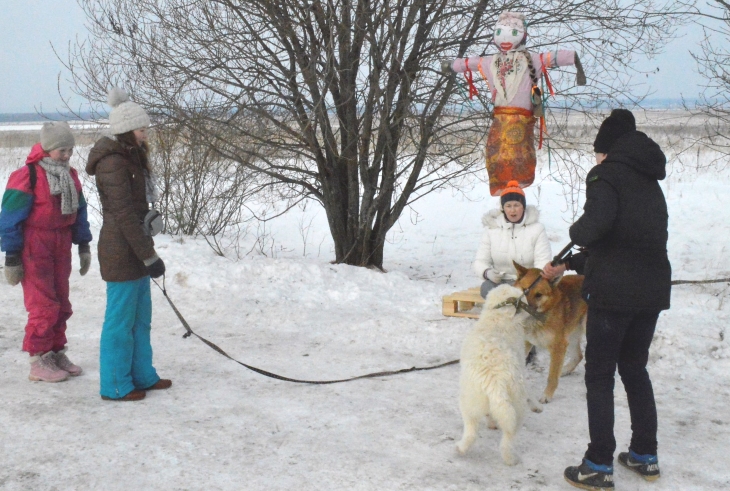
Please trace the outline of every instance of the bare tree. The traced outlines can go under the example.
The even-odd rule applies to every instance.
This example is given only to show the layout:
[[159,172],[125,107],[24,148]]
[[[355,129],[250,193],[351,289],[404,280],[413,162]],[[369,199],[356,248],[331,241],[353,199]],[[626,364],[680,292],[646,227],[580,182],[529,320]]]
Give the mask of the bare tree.
[[708,146],[726,156],[730,154],[730,3],[726,0],[713,0],[704,2],[682,2],[696,21],[704,30],[704,40],[692,54],[698,65],[699,71],[706,81],[698,101],[693,109],[706,119],[706,142]]
[[166,218],[165,233],[192,235],[199,234],[207,236],[220,234],[233,227],[238,227],[248,220],[242,213],[247,199],[258,192],[252,172],[244,166],[232,165],[231,161],[224,159],[196,134],[190,134],[186,129],[170,125],[161,125],[156,128],[151,137],[154,148],[153,165],[158,175],[162,196],[158,206]]
[[570,108],[587,108],[634,96],[630,83],[636,55],[656,53],[674,31],[674,2],[603,0],[466,1],[459,0],[78,0],[88,17],[89,39],[76,45],[69,56],[68,67],[77,91],[88,100],[103,103],[111,85],[125,85],[137,100],[162,121],[181,126],[222,157],[255,173],[258,185],[275,188],[277,196],[290,199],[311,198],[323,204],[334,242],[336,262],[382,268],[385,236],[407,206],[428,193],[446,186],[456,186],[472,173],[483,173],[483,142],[491,116],[491,105],[484,95],[471,102],[463,95],[463,80],[439,73],[440,60],[488,51],[495,19],[504,9],[528,13],[531,37],[548,46],[572,47],[581,53],[591,87],[576,89],[565,75],[554,78]]

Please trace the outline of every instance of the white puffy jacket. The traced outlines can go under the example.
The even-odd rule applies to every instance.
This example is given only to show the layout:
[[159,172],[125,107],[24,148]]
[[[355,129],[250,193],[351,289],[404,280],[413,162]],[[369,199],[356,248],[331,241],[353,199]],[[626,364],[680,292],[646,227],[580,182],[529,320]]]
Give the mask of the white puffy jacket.
[[525,267],[534,267],[542,269],[552,258],[551,249],[544,226],[539,221],[539,212],[535,206],[527,205],[522,223],[512,223],[507,220],[500,209],[493,209],[483,216],[482,221],[486,228],[481,239],[473,266],[474,271],[483,280],[486,269],[493,269],[504,274],[504,280],[512,281],[516,279],[516,271],[512,263],[513,260]]

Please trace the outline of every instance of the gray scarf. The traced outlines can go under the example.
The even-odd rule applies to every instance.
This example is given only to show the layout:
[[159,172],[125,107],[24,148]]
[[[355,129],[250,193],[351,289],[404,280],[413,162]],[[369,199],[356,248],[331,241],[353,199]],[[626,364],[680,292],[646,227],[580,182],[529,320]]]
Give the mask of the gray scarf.
[[70,166],[68,162],[59,162],[46,157],[39,162],[39,165],[45,170],[50,190],[51,195],[61,195],[61,211],[63,215],[67,215],[75,213],[79,207],[78,198],[78,193],[76,189],[75,184],[70,172]]
[[158,185],[158,180],[156,175],[151,172],[145,170],[144,173],[145,177],[146,191],[146,197],[147,203],[155,203],[159,200],[160,196]]

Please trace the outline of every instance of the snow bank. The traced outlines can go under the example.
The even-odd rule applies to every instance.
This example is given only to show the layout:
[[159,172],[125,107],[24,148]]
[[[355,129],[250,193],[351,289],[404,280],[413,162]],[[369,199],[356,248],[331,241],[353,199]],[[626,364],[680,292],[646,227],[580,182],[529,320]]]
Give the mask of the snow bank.
[[[174,387],[137,403],[109,403],[98,396],[98,345],[105,304],[104,287],[95,260],[88,276],[71,275],[71,296],[75,312],[69,323],[69,357],[85,369],[84,376],[59,384],[29,383],[27,354],[20,351],[25,315],[21,290],[0,283],[0,460],[0,489],[80,490],[84,489],[327,490],[441,490],[568,489],[562,478],[563,467],[577,463],[586,447],[587,431],[582,364],[574,375],[562,378],[555,397],[542,414],[530,414],[517,441],[523,462],[512,468],[502,465],[498,451],[499,434],[485,429],[467,457],[459,457],[453,449],[462,429],[458,406],[458,367],[327,386],[298,385],[265,378],[224,358],[194,338],[181,339],[184,329],[154,285],[153,349],[159,374],[173,379]],[[158,252],[168,265],[167,291],[194,330],[244,362],[294,378],[335,379],[376,371],[441,363],[458,357],[460,343],[473,321],[441,316],[441,295],[479,284],[470,267],[481,232],[480,215],[498,203],[481,183],[465,196],[444,192],[421,199],[392,232],[385,252],[387,274],[331,263],[332,253],[323,212],[313,207],[296,211],[270,224],[273,257],[252,254],[237,262],[215,255],[202,239],[163,237],[156,239]],[[726,457],[730,435],[730,360],[727,336],[727,284],[674,287],[671,309],[661,315],[649,362],[658,404],[661,480],[649,485],[618,467],[615,480],[620,490],[706,490],[728,488],[730,478]],[[730,181],[726,173],[673,173],[664,185],[670,212],[670,257],[676,279],[730,277],[730,259],[726,251]],[[567,228],[572,216],[561,186],[542,165],[538,182],[527,191],[528,202],[538,203],[555,252],[567,242]],[[621,450],[630,439],[629,415],[620,381],[616,390],[616,439]],[[537,366],[528,371],[529,390],[538,395],[546,382],[547,354],[539,353]],[[14,151],[4,151],[2,180],[16,164]],[[299,223],[313,223],[306,242],[299,232]]]

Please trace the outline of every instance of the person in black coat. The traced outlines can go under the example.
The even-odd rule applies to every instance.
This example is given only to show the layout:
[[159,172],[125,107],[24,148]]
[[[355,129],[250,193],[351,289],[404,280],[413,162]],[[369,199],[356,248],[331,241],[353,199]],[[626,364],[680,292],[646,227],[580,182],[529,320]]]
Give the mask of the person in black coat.
[[586,201],[583,214],[570,228],[570,240],[584,249],[559,267],[545,266],[544,275],[551,278],[570,268],[585,276],[582,293],[588,305],[585,377],[587,396],[590,442],[581,465],[565,469],[565,479],[575,486],[585,488],[613,489],[613,456],[616,446],[614,435],[614,376],[617,367],[626,390],[632,425],[632,437],[628,452],[619,453],[619,462],[648,480],[659,478],[657,451],[657,415],[652,386],[646,367],[649,350],[660,311],[670,308],[671,268],[667,255],[668,223],[667,205],[658,181],[665,178],[666,158],[658,144],[636,128],[633,114],[629,110],[617,109],[602,123],[594,144],[597,165],[587,174]]

